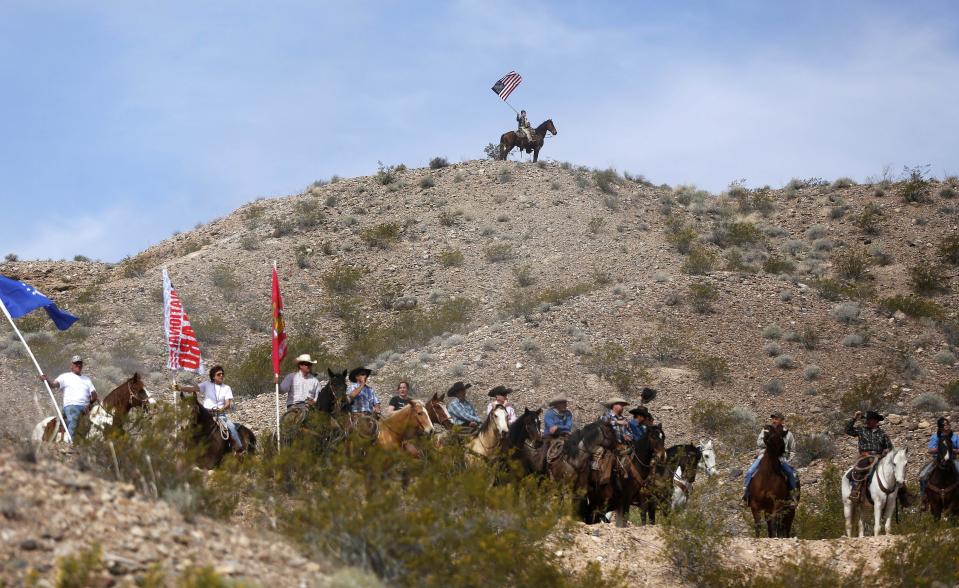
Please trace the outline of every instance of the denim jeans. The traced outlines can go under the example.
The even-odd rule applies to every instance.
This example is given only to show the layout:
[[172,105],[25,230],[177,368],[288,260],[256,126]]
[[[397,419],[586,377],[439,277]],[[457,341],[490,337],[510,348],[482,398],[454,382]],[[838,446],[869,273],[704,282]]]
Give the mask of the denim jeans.
[[[744,491],[748,490],[748,487],[752,479],[759,467],[762,458],[761,456],[756,458],[756,459],[747,471],[744,478]],[[789,487],[791,489],[796,489],[796,482],[795,471],[789,464],[780,459],[780,463],[787,476]]]
[[230,436],[234,444],[234,450],[241,448],[243,445],[238,433],[236,425],[224,414],[220,414],[217,418],[228,428]]
[[75,434],[79,420],[85,408],[84,406],[76,405],[63,406],[63,416],[66,423],[67,430],[72,441]]

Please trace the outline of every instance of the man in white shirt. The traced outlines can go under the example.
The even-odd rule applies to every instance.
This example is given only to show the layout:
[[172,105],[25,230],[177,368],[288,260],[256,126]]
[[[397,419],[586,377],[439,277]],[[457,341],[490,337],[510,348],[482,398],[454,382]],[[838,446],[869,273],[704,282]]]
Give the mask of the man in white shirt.
[[44,374],[40,374],[40,379],[45,381],[54,389],[63,389],[63,415],[71,441],[74,436],[81,415],[87,411],[93,403],[97,401],[97,396],[95,388],[89,377],[82,375],[83,363],[82,356],[74,355],[71,359],[71,370],[62,374],[52,381]]
[[197,386],[174,384],[174,390],[196,394],[201,394],[201,404],[207,410],[228,429],[234,451],[240,453],[245,449],[236,426],[226,414],[227,410],[232,406],[233,400],[232,388],[224,383],[225,373],[223,368],[217,364],[209,371],[210,381],[201,383]]
[[321,385],[319,380],[312,372],[312,368],[317,362],[308,354],[303,354],[296,358],[298,370],[286,376],[279,385],[279,391],[287,393],[287,410],[297,405],[311,407],[315,404]]

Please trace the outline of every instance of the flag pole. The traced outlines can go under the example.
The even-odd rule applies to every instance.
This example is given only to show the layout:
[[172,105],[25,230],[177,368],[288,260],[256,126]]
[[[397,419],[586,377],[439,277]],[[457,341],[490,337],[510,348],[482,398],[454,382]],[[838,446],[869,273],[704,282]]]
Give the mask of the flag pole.
[[[14,321],[4,303],[0,299],[0,309],[8,320],[13,328],[16,334],[23,344],[26,349],[29,356],[41,377],[43,372],[32,351]],[[52,402],[58,419],[64,430],[64,436],[68,443],[72,443],[72,438],[67,427],[48,381],[43,380]]]
[[514,113],[518,115],[519,113],[508,101],[504,99],[503,102],[509,106],[513,111]]
[[[276,427],[276,432],[277,450],[280,451],[280,410],[279,387],[279,373],[275,370],[274,374],[275,392],[275,405]],[[277,336],[275,322],[275,317],[274,320],[274,327],[273,334],[274,340]],[[277,269],[277,263],[275,259],[273,262],[273,269],[275,273]]]

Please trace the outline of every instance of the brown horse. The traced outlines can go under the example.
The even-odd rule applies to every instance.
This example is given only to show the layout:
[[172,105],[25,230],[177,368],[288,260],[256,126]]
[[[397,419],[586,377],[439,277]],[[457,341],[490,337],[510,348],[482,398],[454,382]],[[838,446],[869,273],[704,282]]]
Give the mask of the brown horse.
[[[196,465],[201,468],[211,470],[216,468],[231,449],[232,443],[228,434],[224,435],[212,411],[202,406],[197,394],[189,394],[190,398],[182,391],[179,399],[187,402],[192,413],[191,423],[193,430],[192,434],[186,438],[193,446],[202,449],[197,457]],[[254,433],[244,425],[236,423],[237,431],[243,444],[245,453],[254,454],[256,450],[256,438]]]
[[533,153],[533,163],[537,162],[540,149],[543,147],[547,131],[552,133],[555,137],[558,133],[551,118],[542,123],[532,131],[532,141],[528,141],[522,134],[517,131],[509,131],[501,135],[499,150],[500,160],[506,160],[512,149],[517,148],[524,150],[528,153]]
[[380,420],[377,429],[377,443],[381,448],[389,450],[404,450],[414,457],[421,457],[420,451],[411,441],[418,435],[431,435],[434,431],[433,425],[422,401],[413,399],[408,405]]
[[445,393],[440,394],[434,393],[429,400],[425,401],[425,408],[432,422],[441,425],[448,430],[452,430],[454,425],[444,402]]
[[[311,435],[314,449],[321,450],[341,440],[345,434],[344,428],[337,420],[343,414],[347,382],[347,370],[337,374],[328,368],[329,379],[318,393],[315,404],[300,403],[289,408],[281,415],[280,426],[281,436],[280,443],[281,447],[288,447],[304,435]],[[277,447],[275,432],[270,433],[266,451],[271,451]]]
[[780,459],[785,451],[784,431],[782,426],[766,425],[763,433],[765,449],[758,468],[748,487],[749,505],[754,518],[755,534],[757,538],[761,536],[761,523],[765,520],[767,528],[767,533],[770,538],[789,538],[791,531],[791,525],[795,515],[796,505],[790,498],[790,493],[786,476],[780,464]]
[[939,442],[933,470],[930,474],[925,486],[926,500],[935,519],[940,519],[945,510],[949,516],[959,516],[959,473],[956,472],[955,463],[956,458],[955,451],[948,436],[942,436]]
[[[155,401],[137,372],[130,378],[108,393],[104,399],[93,406],[81,419],[76,432],[79,438],[87,434],[98,436],[109,430],[121,430],[123,422],[131,410],[141,408],[145,409]],[[47,417],[36,426],[32,435],[33,441],[46,442],[54,441],[63,442],[66,433],[56,417]]]
[[634,441],[631,458],[638,475],[632,479],[633,491],[631,503],[640,507],[643,524],[655,524],[657,507],[667,508],[672,490],[672,470],[667,467],[667,453],[665,447],[665,434],[660,424],[647,426],[647,433],[639,441]]

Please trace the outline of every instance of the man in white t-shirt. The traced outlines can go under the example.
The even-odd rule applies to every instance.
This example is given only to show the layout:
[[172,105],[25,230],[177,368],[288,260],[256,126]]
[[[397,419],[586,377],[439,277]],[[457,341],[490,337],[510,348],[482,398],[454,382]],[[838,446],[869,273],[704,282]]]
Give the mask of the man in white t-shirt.
[[175,390],[197,394],[199,392],[202,406],[213,414],[215,418],[222,422],[229,431],[234,451],[238,453],[242,452],[244,448],[236,426],[225,413],[233,405],[233,396],[232,389],[224,383],[225,373],[223,368],[217,364],[209,371],[210,381],[203,382],[197,386],[193,386],[178,384],[173,385]]
[[60,375],[53,382],[45,375],[41,374],[40,379],[45,381],[54,389],[63,389],[63,416],[71,439],[73,439],[80,416],[89,409],[92,404],[98,400],[95,388],[89,377],[82,375],[83,361],[82,356],[76,355],[71,358],[71,370]]

